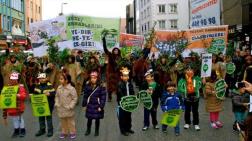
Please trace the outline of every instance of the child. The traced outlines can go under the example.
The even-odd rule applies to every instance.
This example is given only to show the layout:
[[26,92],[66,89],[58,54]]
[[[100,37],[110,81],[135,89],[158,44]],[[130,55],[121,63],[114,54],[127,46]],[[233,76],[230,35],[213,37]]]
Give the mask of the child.
[[199,94],[199,90],[201,86],[201,79],[197,76],[194,75],[194,71],[189,64],[188,67],[185,71],[185,75],[184,78],[180,79],[178,83],[178,90],[184,97],[185,113],[184,117],[185,121],[184,129],[188,129],[190,128],[191,120],[191,111],[193,115],[193,124],[196,131],[200,131],[199,120],[199,114],[198,110],[199,106],[199,100],[200,96]]
[[[51,113],[51,115],[53,110],[55,102],[55,89],[54,89],[52,84],[48,81],[47,76],[45,73],[40,73],[38,77],[37,77],[39,80],[39,84],[35,87],[34,94],[44,94],[46,95],[48,99],[49,107]],[[39,127],[40,127],[39,131],[34,135],[37,136],[37,137],[45,134],[46,132],[46,123],[45,123],[47,120],[47,128],[48,134],[47,132],[47,137],[49,137],[53,136],[53,130],[52,115],[49,116],[43,117],[39,117]]]
[[[161,102],[161,108],[163,112],[166,112],[170,110],[179,109],[183,109],[183,99],[181,95],[177,92],[176,91],[176,84],[170,81],[168,81],[168,82],[165,88],[166,88],[166,92],[165,90],[163,94],[162,93]],[[174,127],[175,131],[175,135],[178,136],[179,136],[180,133],[179,122],[175,128]],[[165,134],[167,131],[167,125],[162,125],[162,130]]]
[[85,134],[86,136],[90,134],[91,130],[92,122],[93,118],[95,121],[95,136],[98,136],[99,134],[100,119],[103,119],[104,115],[104,109],[106,101],[106,90],[105,88],[101,86],[100,82],[98,79],[98,73],[97,71],[93,71],[90,75],[90,80],[84,89],[84,96],[82,106],[85,108],[86,112],[86,118],[88,119],[87,124],[87,130]]
[[241,82],[236,84],[238,89],[238,91],[233,91],[232,105],[233,109],[232,107],[235,117],[235,123],[237,122],[242,123],[244,122],[247,116],[247,111],[249,100],[249,95],[250,94],[246,93],[245,88],[245,84]]
[[19,84],[20,73],[14,72],[10,74],[9,86],[18,86],[17,101],[17,108],[7,109],[5,109],[3,113],[3,117],[5,121],[6,124],[7,122],[7,116],[10,116],[12,120],[14,127],[14,131],[12,135],[13,139],[14,138],[18,136],[20,137],[24,137],[26,133],[24,120],[22,114],[24,113],[25,109],[25,104],[24,104],[27,93],[23,84]]
[[[132,84],[129,80],[129,72],[128,68],[126,68],[122,67],[121,72],[121,80],[118,84],[117,93],[117,101],[119,106],[121,101],[122,97],[132,95],[134,95],[134,89]],[[119,118],[119,124],[120,130],[122,135],[127,136],[129,136],[129,134],[133,134],[135,132],[131,129],[132,125],[131,123],[132,121],[131,116],[131,112],[124,111],[120,106],[119,108],[119,115],[118,120]]]
[[147,71],[145,75],[146,82],[144,82],[144,83],[140,89],[143,90],[147,90],[148,93],[151,94],[153,105],[153,107],[149,110],[146,108],[144,108],[144,127],[141,129],[144,131],[148,130],[150,123],[149,118],[151,114],[152,120],[152,122],[154,129],[159,129],[157,118],[157,108],[159,103],[159,99],[162,93],[162,89],[160,85],[156,82],[155,83],[153,71],[151,69]]
[[217,76],[216,71],[212,71],[211,73],[210,82],[207,82],[205,86],[205,93],[206,107],[206,111],[210,113],[210,117],[211,127],[215,129],[217,129],[223,127],[223,125],[219,120],[219,114],[221,110],[222,112],[223,104],[223,100],[218,99],[216,96],[216,92],[214,86],[215,88],[215,83],[217,80]]
[[76,137],[75,118],[75,114],[74,109],[76,105],[78,97],[75,89],[71,84],[71,76],[68,74],[61,74],[60,79],[60,85],[57,90],[56,92],[55,101],[55,107],[57,111],[58,115],[60,119],[61,129],[60,139],[64,139],[70,131],[70,137],[71,139],[75,139]]

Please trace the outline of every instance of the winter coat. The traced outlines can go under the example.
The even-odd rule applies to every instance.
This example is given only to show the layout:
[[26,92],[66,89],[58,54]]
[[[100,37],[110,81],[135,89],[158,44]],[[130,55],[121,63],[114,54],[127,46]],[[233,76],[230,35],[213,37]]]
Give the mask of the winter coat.
[[54,107],[55,101],[55,96],[56,92],[54,88],[53,89],[53,85],[49,82],[44,84],[40,83],[36,86],[34,90],[34,94],[46,94],[47,92],[51,95],[47,96],[47,97],[49,105],[50,111],[52,112]]
[[[152,99],[153,103],[153,108],[156,109],[157,108],[159,104],[159,100],[161,96],[163,91],[161,86],[160,86],[157,82],[156,87],[153,92],[153,94],[151,94]],[[145,90],[149,89],[149,86],[147,82],[145,81],[141,87],[140,86],[140,90]]]
[[232,104],[232,108],[233,112],[244,112],[248,109],[242,104],[245,103],[249,103],[250,95],[247,93],[240,95],[238,91],[233,91]]
[[3,114],[4,118],[7,118],[7,115],[12,116],[18,116],[22,114],[25,110],[25,99],[27,95],[27,92],[23,84],[20,84],[19,87],[18,92],[19,96],[17,96],[17,108],[5,109]]
[[[117,86],[117,99],[118,105],[119,105],[122,98],[122,97],[127,96],[127,91],[126,82],[120,81]],[[134,90],[133,86],[131,82],[128,82],[129,91],[129,95],[134,95]]]
[[73,117],[75,113],[74,111],[75,105],[76,107],[77,100],[78,98],[77,93],[74,87],[69,84],[65,85],[67,86],[60,85],[57,90],[56,92],[55,101],[55,106],[57,113],[60,118]]
[[161,97],[161,108],[163,112],[164,112],[175,109],[184,109],[183,99],[181,95],[177,92],[174,93],[174,95],[172,95],[169,93],[165,91],[164,91]]
[[[85,107],[86,107],[86,117],[89,119],[102,119],[104,116],[104,109],[106,101],[106,89],[103,87],[99,86],[94,89],[93,90],[91,85],[87,84],[84,89],[84,92],[82,106]],[[98,111],[98,108],[101,108],[101,111]]]
[[223,105],[223,100],[221,100],[216,97],[216,93],[213,93],[214,90],[215,92],[214,85],[216,84],[207,82],[205,86],[205,99],[206,103],[205,101],[206,106],[205,104],[206,108],[205,106],[207,112],[217,112],[222,111]]

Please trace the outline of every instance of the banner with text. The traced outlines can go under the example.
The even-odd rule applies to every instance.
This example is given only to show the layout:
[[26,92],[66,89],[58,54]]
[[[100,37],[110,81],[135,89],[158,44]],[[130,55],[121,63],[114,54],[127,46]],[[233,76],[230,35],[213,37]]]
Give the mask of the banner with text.
[[137,51],[141,50],[144,42],[144,37],[139,35],[135,35],[131,34],[121,33],[120,36],[120,44],[122,56],[127,56],[127,55]]
[[204,27],[209,26],[213,26],[220,25],[220,15],[221,11],[220,6],[220,0],[190,0],[190,27],[193,28]]

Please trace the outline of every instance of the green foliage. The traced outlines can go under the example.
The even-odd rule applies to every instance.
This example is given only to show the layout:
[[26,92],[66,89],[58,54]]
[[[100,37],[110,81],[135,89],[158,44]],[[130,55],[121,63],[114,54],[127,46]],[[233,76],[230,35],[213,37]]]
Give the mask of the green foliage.
[[48,53],[49,58],[49,62],[53,63],[54,64],[58,64],[59,62],[59,49],[57,45],[56,47],[56,41],[52,39],[48,39],[48,46],[49,46],[47,51]]
[[233,56],[235,51],[235,48],[232,42],[229,42],[227,46],[226,55],[229,56]]
[[70,54],[69,55],[70,50],[65,48],[63,51],[60,51],[58,56],[60,61],[60,64],[63,65],[69,56]]

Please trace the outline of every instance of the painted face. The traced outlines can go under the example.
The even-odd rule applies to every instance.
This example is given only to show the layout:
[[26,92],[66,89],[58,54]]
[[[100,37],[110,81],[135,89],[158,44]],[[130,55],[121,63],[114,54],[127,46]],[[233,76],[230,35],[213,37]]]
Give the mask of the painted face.
[[116,49],[112,52],[116,55],[120,52],[118,51],[120,50]]
[[147,75],[145,78],[147,82],[150,82],[154,80],[153,76],[151,75]]
[[46,83],[47,82],[47,78],[40,78],[39,81],[41,83]]
[[164,58],[162,58],[161,61],[162,64],[165,64],[166,63],[166,59]]
[[11,79],[9,83],[10,83],[11,86],[18,85],[18,80],[13,80]]
[[194,73],[192,69],[188,69],[187,71],[186,69],[186,75],[191,78],[192,77],[194,76]]
[[97,78],[96,76],[91,76],[90,80],[92,84],[96,84],[98,79]]

